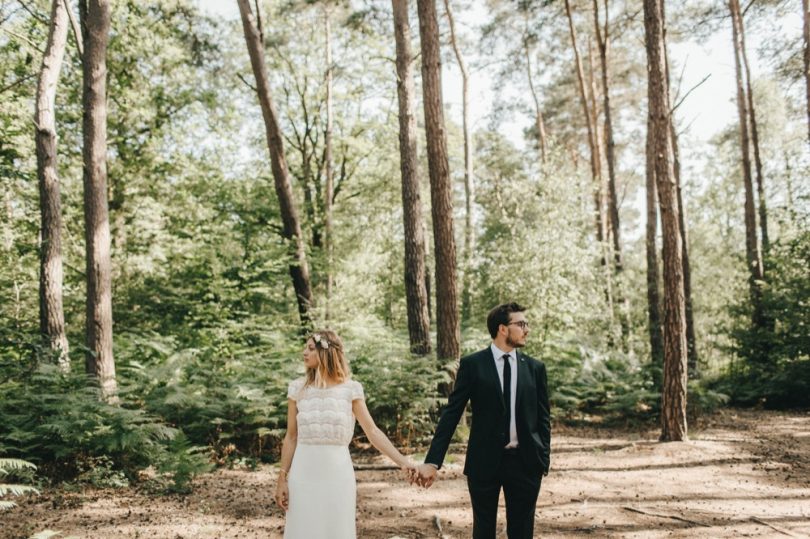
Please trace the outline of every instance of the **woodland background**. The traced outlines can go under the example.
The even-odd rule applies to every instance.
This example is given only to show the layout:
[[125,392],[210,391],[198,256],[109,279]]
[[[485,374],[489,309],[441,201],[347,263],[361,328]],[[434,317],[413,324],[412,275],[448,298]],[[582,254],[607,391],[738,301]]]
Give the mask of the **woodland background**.
[[[720,406],[807,407],[810,402],[810,232],[808,228],[810,95],[807,0],[667,3],[619,1],[486,1],[481,22],[451,28],[451,14],[470,5],[393,2],[239,2],[245,25],[212,17],[191,1],[0,1],[0,14],[0,452],[4,495],[63,479],[115,487],[142,480],[146,468],[158,489],[187,491],[191,477],[217,464],[275,461],[286,424],[286,384],[302,372],[300,353],[307,330],[329,325],[343,336],[355,378],[365,383],[369,408],[380,426],[402,446],[417,446],[427,441],[459,357],[486,344],[485,315],[495,303],[514,300],[526,305],[531,326],[527,352],[546,363],[555,422],[662,423],[662,439],[686,439],[688,422]],[[739,86],[726,89],[741,113],[707,143],[696,143],[677,108],[691,89],[678,86],[679,65],[663,66],[655,47],[700,40],[720,30],[733,42],[732,21],[738,31],[758,32],[762,46],[745,52],[769,69],[755,78],[745,71],[743,49],[737,47]],[[496,91],[486,125],[459,125],[442,112],[440,61],[490,76]],[[62,22],[64,57],[50,98],[38,89],[52,72],[56,17]],[[259,105],[263,89],[256,65],[266,65],[266,85],[277,114],[277,130]],[[532,119],[519,145],[500,129],[516,117]],[[656,181],[660,195],[675,203],[657,225]],[[396,48],[394,13],[412,22]],[[804,19],[804,36],[783,30],[785,17]],[[106,90],[92,87],[104,62]],[[290,224],[289,206],[297,211],[298,234]],[[678,157],[688,154],[690,166],[678,171]],[[407,101],[407,71],[416,83]]]

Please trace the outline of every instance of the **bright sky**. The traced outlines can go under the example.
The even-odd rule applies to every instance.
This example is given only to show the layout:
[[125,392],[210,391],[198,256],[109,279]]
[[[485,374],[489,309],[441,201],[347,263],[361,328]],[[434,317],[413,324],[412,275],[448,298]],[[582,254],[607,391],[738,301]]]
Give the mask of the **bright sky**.
[[[693,91],[679,109],[677,115],[680,126],[689,126],[687,136],[696,142],[705,142],[736,118],[734,67],[730,25],[725,25],[701,44],[685,43],[669,46],[673,64],[684,67],[682,87],[683,93],[709,75],[709,79]],[[492,106],[491,80],[483,72],[473,72],[474,79],[471,113],[475,125],[481,125]],[[444,62],[443,67],[443,94],[445,103],[449,106],[456,122],[461,123],[461,84],[459,72],[454,62]],[[226,19],[239,19],[237,2],[224,0],[197,0],[204,10]],[[533,122],[529,117],[519,123],[505,124],[505,134],[519,146],[523,146],[522,128]],[[756,51],[759,44],[757,36],[746,34],[747,43],[754,79],[760,71]],[[478,1],[479,9],[473,9],[462,15],[476,17],[483,12],[483,2]],[[675,80],[680,73],[673,73],[673,85]],[[793,23],[800,24],[799,17]]]

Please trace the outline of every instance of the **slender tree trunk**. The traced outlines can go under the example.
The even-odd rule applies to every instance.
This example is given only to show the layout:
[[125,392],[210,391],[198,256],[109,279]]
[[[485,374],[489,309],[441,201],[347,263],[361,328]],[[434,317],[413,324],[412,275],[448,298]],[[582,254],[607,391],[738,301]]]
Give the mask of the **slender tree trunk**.
[[333,254],[334,246],[332,216],[333,193],[334,189],[333,182],[332,139],[333,130],[332,59],[331,32],[331,24],[329,7],[325,4],[324,10],[326,67],[326,111],[325,154],[324,153],[326,181],[324,198],[326,263],[325,317],[328,321],[330,314],[330,301],[333,283]]
[[647,288],[648,318],[648,328],[651,352],[651,361],[654,367],[653,372],[653,383],[656,390],[661,391],[663,387],[662,379],[664,360],[663,329],[661,323],[658,262],[656,239],[658,218],[656,188],[655,167],[654,152],[653,127],[652,116],[648,113],[646,145],[646,205],[647,212],[646,233],[646,248],[647,270],[646,276]]
[[404,271],[409,339],[411,352],[420,355],[427,355],[431,349],[427,283],[425,257],[425,238],[423,223],[417,159],[417,132],[415,110],[416,97],[413,71],[410,26],[408,16],[408,0],[392,0],[396,49],[397,89],[399,108],[399,135],[405,250]]
[[760,284],[764,277],[762,259],[757,231],[753,185],[750,157],[749,118],[748,102],[744,88],[741,51],[742,47],[740,21],[741,23],[739,0],[729,0],[732,22],[736,73],[738,113],[739,117],[743,175],[745,195],[744,211],[746,235],[746,257],[749,273],[749,285],[753,309],[752,320],[755,327],[762,327],[763,321]]
[[[739,35],[740,51],[745,77],[751,135],[751,140],[753,148],[756,177],[758,203],[758,211],[760,230],[761,247],[762,253],[767,253],[769,248],[769,240],[767,228],[767,215],[762,162],[760,152],[759,136],[757,123],[751,79],[751,74],[745,44],[744,21],[741,13],[737,13]],[[763,259],[763,274],[765,269]]]
[[305,329],[311,325],[311,309],[313,305],[313,299],[311,291],[309,269],[305,253],[304,244],[294,199],[284,152],[282,133],[278,121],[278,117],[272,99],[268,81],[263,48],[255,18],[248,0],[238,0],[245,38],[256,83],[258,97],[261,107],[265,125],[267,142],[270,156],[275,189],[279,202],[283,226],[283,236],[289,243],[291,250],[291,258],[289,269],[296,295],[301,324]]
[[609,36],[609,21],[608,6],[609,0],[605,0],[605,17],[604,30],[600,28],[598,0],[593,0],[594,12],[594,24],[600,56],[604,115],[604,135],[606,147],[606,155],[608,171],[608,214],[613,246],[614,264],[617,274],[623,269],[620,236],[620,224],[618,206],[615,157],[615,143],[613,134],[612,117],[609,89],[608,60]]
[[470,81],[469,72],[457,42],[454,20],[449,0],[444,0],[444,3],[449,24],[451,44],[462,76],[462,97],[464,151],[465,171],[464,176],[465,198],[464,249],[464,254],[462,278],[462,320],[467,321],[471,316],[472,259],[475,247],[475,239],[473,223],[474,181],[473,154],[473,142],[471,130],[470,109]]
[[[679,145],[677,132],[675,128],[675,119],[670,111],[669,129],[673,163],[673,170],[677,194],[677,198],[679,209],[679,227],[682,239],[682,253],[686,323],[687,349],[687,369],[688,377],[694,379],[699,378],[699,359],[696,340],[691,289],[691,273],[688,243],[688,232],[686,224],[686,208],[683,201]],[[670,87],[670,70],[667,47],[664,48],[667,87]]]
[[86,371],[98,378],[102,396],[105,400],[114,401],[117,390],[113,346],[111,268],[111,241],[107,193],[107,136],[106,79],[107,75],[106,58],[110,27],[110,8],[108,0],[82,0],[80,4],[84,46],[83,69],[83,168],[87,290],[86,313]]
[[523,38],[523,45],[527,71],[527,77],[535,108],[535,121],[539,147],[541,156],[541,163],[546,163],[546,156],[547,138],[542,110],[539,98],[534,82],[531,59],[531,54],[528,36],[528,16],[524,16],[524,22],[526,27]]
[[810,0],[802,0],[802,16],[804,23],[802,33],[804,37],[804,83],[806,88],[807,98],[807,143],[810,144]]
[[50,348],[56,352],[60,369],[64,372],[69,372],[70,366],[63,308],[63,270],[61,244],[62,225],[60,187],[57,166],[57,149],[55,111],[56,90],[66,46],[69,20],[65,0],[53,0],[48,40],[40,71],[36,99],[35,122],[35,135],[41,219],[39,301],[40,331],[48,340]]
[[440,360],[457,360],[460,352],[460,341],[456,284],[456,252],[453,225],[452,187],[450,178],[441,84],[441,62],[439,46],[439,34],[435,0],[416,0],[420,25],[422,61],[423,95],[433,220],[435,258],[437,341],[437,355]]
[[664,320],[664,373],[662,399],[662,441],[678,441],[687,439],[686,403],[687,373],[685,310],[682,253],[682,240],[679,228],[677,194],[670,157],[669,122],[669,94],[666,76],[663,8],[660,0],[644,0],[645,33],[648,64],[648,103],[652,132],[652,155],[648,154],[647,159],[653,159],[663,232]]
[[[606,239],[607,232],[602,218],[603,212],[601,192],[601,166],[597,147],[598,141],[590,110],[588,93],[585,84],[585,78],[583,64],[578,49],[576,31],[573,22],[569,0],[565,0],[565,7],[575,59],[575,65],[581,104],[586,124],[590,154],[591,171],[594,184],[594,203],[596,210],[595,222],[596,226],[596,236],[601,248]],[[602,259],[603,266],[606,262],[603,254]]]

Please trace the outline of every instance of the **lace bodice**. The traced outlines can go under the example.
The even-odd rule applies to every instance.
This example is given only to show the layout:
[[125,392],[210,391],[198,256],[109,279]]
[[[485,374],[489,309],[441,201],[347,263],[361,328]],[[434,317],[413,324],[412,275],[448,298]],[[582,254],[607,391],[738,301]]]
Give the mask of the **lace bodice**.
[[290,382],[287,396],[297,402],[297,413],[298,443],[314,445],[348,445],[351,441],[354,432],[355,418],[352,409],[353,400],[364,399],[363,386],[353,379],[328,388],[303,387],[305,380],[301,378]]

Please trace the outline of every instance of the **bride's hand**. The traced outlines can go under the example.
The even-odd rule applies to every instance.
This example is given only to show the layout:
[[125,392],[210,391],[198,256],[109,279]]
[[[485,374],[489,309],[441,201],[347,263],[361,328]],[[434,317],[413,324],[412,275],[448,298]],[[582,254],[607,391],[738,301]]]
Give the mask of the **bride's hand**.
[[404,475],[405,480],[412,484],[415,480],[417,472],[417,465],[412,461],[409,458],[400,468]]
[[287,482],[282,478],[280,478],[276,489],[275,498],[276,503],[286,512],[289,508],[289,492]]

